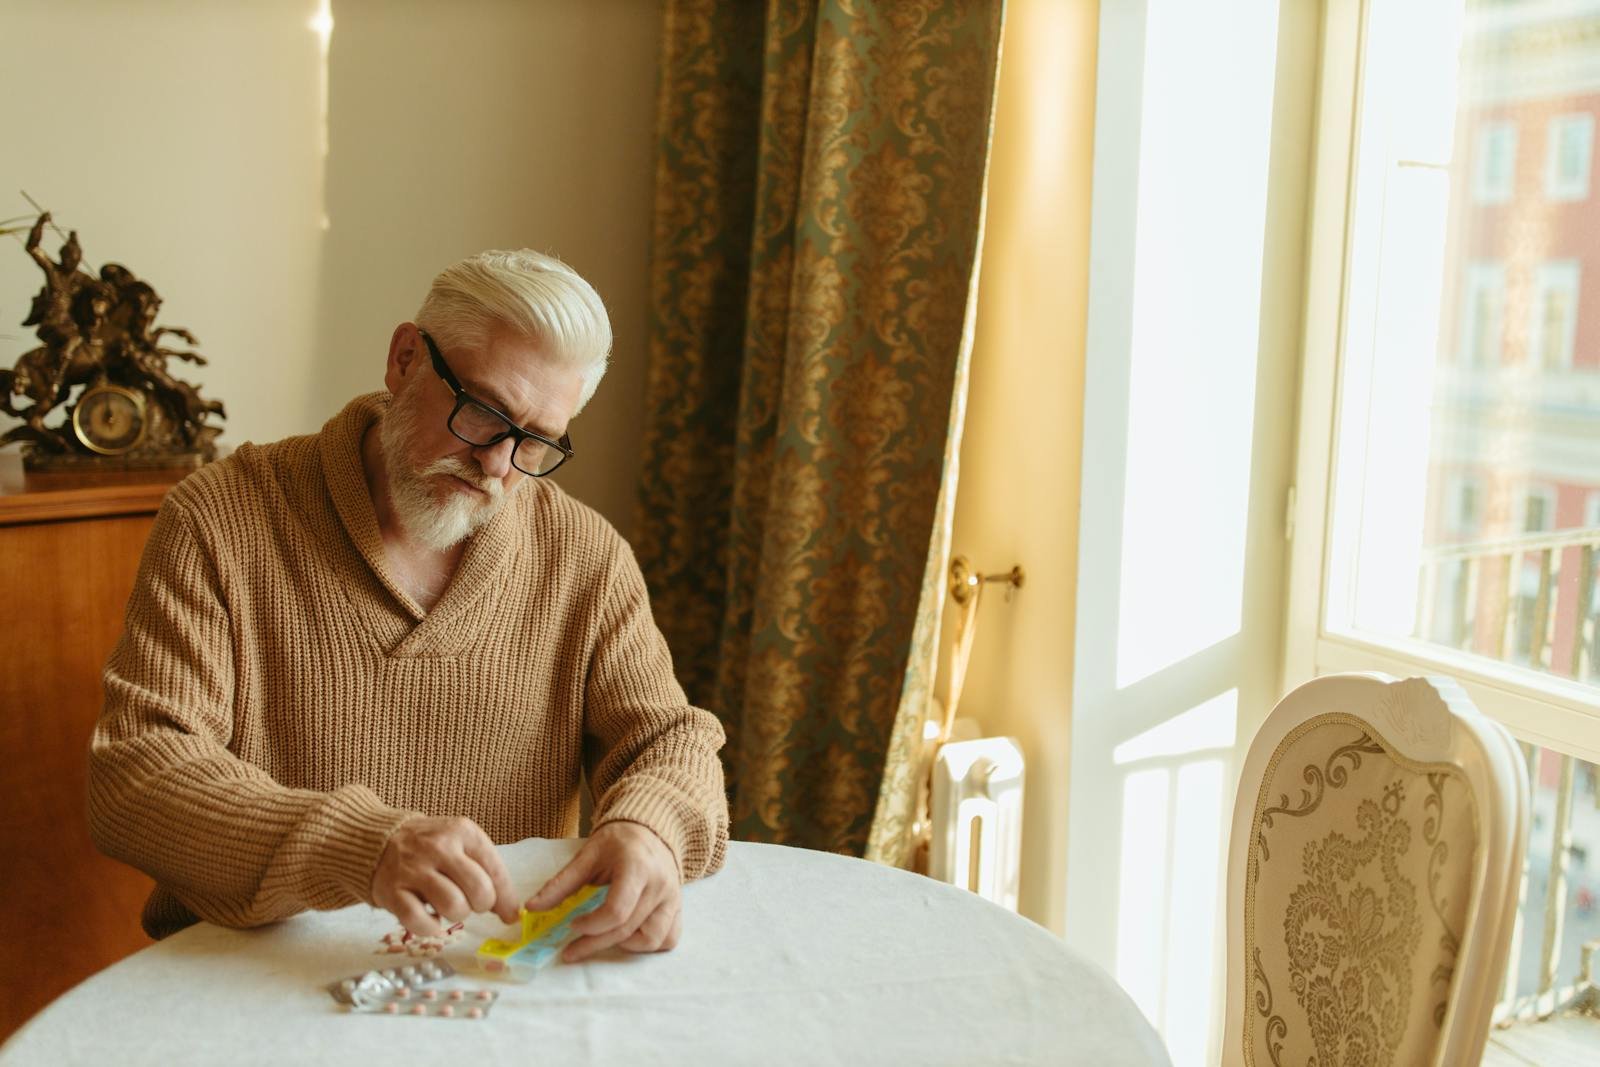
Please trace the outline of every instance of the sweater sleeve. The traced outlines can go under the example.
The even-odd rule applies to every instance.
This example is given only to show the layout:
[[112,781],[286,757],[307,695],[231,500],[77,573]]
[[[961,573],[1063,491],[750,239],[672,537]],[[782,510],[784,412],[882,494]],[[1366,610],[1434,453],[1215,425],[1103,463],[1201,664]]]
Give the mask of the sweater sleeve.
[[197,916],[225,926],[261,925],[310,908],[327,909],[369,900],[371,877],[390,833],[412,813],[389,807],[365,786],[350,785],[328,792],[287,788],[233,754],[234,653],[225,598],[215,562],[198,535],[196,521],[180,502],[170,497],[159,512],[146,546],[127,611],[124,632],[104,671],[105,704],[89,745],[88,816],[92,838],[103,853],[141,869]]
[[716,872],[723,864],[728,836],[729,814],[719,751],[726,740],[720,722],[710,712],[691,706],[674,675],[669,649],[651,614],[645,582],[630,548],[619,539],[602,607],[598,642],[591,662],[585,716],[587,771],[595,799],[594,827],[617,821],[635,821],[654,831],[673,851],[685,882]]

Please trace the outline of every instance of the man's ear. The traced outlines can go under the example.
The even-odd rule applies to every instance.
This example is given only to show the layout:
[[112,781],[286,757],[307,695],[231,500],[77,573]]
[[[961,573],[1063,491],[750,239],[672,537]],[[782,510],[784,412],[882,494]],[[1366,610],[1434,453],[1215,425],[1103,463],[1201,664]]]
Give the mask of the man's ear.
[[425,354],[423,342],[416,324],[408,321],[398,325],[392,334],[387,359],[385,375],[385,385],[392,394],[398,395],[406,381],[415,374]]

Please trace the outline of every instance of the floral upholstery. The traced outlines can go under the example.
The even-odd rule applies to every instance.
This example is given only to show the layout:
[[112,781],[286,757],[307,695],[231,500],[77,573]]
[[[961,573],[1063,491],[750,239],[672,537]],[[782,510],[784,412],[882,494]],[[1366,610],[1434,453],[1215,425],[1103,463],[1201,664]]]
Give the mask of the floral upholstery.
[[1417,764],[1393,752],[1367,723],[1352,715],[1336,713],[1313,718],[1290,733],[1272,756],[1255,801],[1245,892],[1245,980],[1244,1061],[1248,1064],[1324,1067],[1360,1064],[1409,1066],[1431,1062],[1440,1036],[1471,890],[1472,860],[1479,836],[1472,798],[1463,774],[1449,764]]

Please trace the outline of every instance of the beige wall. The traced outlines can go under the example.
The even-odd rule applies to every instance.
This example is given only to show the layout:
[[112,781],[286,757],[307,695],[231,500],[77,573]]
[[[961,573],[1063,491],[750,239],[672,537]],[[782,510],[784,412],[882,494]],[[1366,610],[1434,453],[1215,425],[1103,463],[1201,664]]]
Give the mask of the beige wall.
[[[529,245],[564,256],[594,283],[610,307],[616,334],[613,369],[597,397],[572,428],[579,459],[560,476],[566,486],[628,531],[637,476],[645,334],[658,6],[629,0],[464,0],[446,5],[402,0],[335,0],[328,78],[327,156],[323,155],[321,47],[310,26],[315,0],[145,0],[137,5],[109,0],[5,0],[3,24],[11,47],[0,75],[8,149],[0,163],[0,218],[28,210],[13,190],[24,188],[80,232],[89,262],[121,261],[150,280],[166,299],[163,320],[194,329],[213,365],[190,375],[230,408],[225,443],[312,431],[352,394],[381,386],[382,363],[391,327],[411,314],[436,269],[480,248]],[[19,324],[41,279],[17,242],[0,244],[0,359],[9,365],[33,340]]]
[[[1063,927],[1067,785],[1076,592],[1077,531],[1098,4],[1091,0],[1012,0],[1007,9],[969,399],[961,457],[953,546],[980,570],[1003,571],[1020,562],[1027,584],[1007,602],[996,586],[985,595],[960,713],[978,719],[985,732],[1019,737],[1027,758],[1021,912],[1059,933]],[[950,610],[942,627],[946,656],[956,620]]]

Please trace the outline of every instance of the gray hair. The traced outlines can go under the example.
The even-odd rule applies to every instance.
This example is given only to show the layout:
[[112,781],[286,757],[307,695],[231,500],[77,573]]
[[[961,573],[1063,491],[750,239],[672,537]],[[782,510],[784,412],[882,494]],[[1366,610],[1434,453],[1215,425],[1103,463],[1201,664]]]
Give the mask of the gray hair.
[[528,249],[512,251],[489,250],[450,265],[435,278],[414,320],[444,347],[476,347],[485,344],[495,324],[501,324],[548,348],[557,362],[583,370],[584,382],[578,410],[588,403],[606,371],[613,335],[604,303],[591,285],[560,259]]

